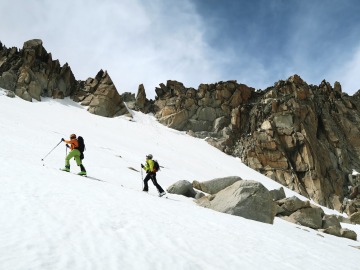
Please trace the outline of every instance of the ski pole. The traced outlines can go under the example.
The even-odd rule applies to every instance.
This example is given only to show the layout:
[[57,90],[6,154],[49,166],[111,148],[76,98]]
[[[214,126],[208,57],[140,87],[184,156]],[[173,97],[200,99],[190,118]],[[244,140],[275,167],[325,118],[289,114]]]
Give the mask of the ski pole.
[[62,140],[48,153],[43,159],[42,157],[41,161],[45,161],[44,160],[58,145],[62,142]]
[[141,178],[142,188],[143,190],[143,176],[142,165],[140,169],[141,174]]

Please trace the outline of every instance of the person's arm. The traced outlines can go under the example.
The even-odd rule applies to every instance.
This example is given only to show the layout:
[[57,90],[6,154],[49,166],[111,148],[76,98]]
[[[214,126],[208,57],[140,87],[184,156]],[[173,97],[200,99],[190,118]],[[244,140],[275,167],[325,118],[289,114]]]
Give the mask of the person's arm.
[[72,139],[70,140],[65,140],[63,141],[67,144],[70,144],[70,149],[73,150],[73,149],[78,147],[78,143],[76,139]]

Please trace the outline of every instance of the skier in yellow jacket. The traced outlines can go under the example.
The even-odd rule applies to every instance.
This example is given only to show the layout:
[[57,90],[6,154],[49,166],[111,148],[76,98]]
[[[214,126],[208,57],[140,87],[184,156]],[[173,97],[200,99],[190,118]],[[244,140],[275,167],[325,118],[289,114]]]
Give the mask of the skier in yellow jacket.
[[143,191],[148,192],[148,181],[151,179],[153,183],[157,189],[160,197],[164,195],[165,195],[165,193],[161,186],[157,183],[156,176],[156,171],[154,168],[154,161],[151,159],[154,157],[150,154],[146,156],[146,160],[145,167],[142,163],[141,166],[147,173],[147,174],[143,181],[144,181],[144,186]]

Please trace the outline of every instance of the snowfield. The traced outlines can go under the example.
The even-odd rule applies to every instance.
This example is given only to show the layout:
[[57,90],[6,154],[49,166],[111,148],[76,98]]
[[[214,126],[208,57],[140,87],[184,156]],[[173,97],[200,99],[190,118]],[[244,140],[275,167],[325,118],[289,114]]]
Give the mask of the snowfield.
[[[169,193],[167,198],[159,198],[153,184],[149,182],[150,194],[143,193],[140,164],[145,162],[145,155],[151,153],[163,167],[157,175],[159,184],[165,189],[178,180],[204,181],[219,177],[236,176],[261,182],[270,190],[279,188],[281,185],[247,167],[238,159],[225,154],[205,142],[161,125],[150,115],[134,112],[132,120],[126,117],[106,118],[89,114],[86,109],[69,99],[61,100],[45,99],[41,102],[27,102],[17,98],[6,97],[0,88],[0,214],[0,270],[65,270],[102,269],[106,270],[133,269],[268,269],[317,269],[360,269],[359,262],[360,257],[359,242],[329,235],[276,218],[273,225],[266,224],[217,212],[197,206],[191,199]],[[84,165],[90,177],[86,178],[75,175],[80,170],[71,159],[71,173],[62,172],[66,150],[64,143],[60,143],[46,158],[42,160],[63,138],[67,139],[71,133],[83,136],[86,146]],[[359,226],[344,224],[341,226],[354,230],[360,236]],[[306,199],[285,188],[287,196],[298,195],[302,200]],[[327,214],[339,212],[323,208]]]

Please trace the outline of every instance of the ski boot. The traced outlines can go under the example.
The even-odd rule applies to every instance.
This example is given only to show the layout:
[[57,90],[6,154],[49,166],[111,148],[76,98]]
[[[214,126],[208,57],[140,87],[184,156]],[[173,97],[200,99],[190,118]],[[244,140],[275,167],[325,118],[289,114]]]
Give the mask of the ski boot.
[[70,172],[70,166],[68,165],[66,165],[65,168],[61,169],[63,171]]
[[86,171],[82,171],[78,173],[78,175],[83,176],[87,176],[87,172]]
[[87,176],[87,173],[85,168],[82,164],[78,165],[80,166],[81,172],[78,173],[78,175],[85,176]]

